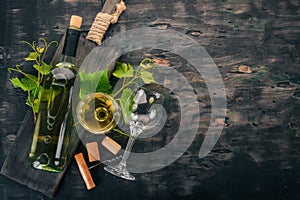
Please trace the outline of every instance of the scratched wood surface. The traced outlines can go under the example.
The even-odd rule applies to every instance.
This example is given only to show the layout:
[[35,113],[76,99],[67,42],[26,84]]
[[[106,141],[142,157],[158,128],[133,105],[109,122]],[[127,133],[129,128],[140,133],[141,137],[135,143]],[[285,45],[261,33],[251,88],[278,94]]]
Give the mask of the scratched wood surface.
[[[134,52],[123,57],[127,62],[136,62],[145,55],[161,58],[186,76],[197,94],[201,113],[198,134],[189,149],[176,161],[167,167],[150,173],[136,174],[137,181],[129,182],[113,177],[105,172],[102,166],[91,170],[97,186],[94,190],[87,192],[75,162],[72,162],[54,199],[202,199],[299,199],[300,173],[299,175],[300,161],[299,155],[300,147],[300,78],[299,66],[300,60],[300,5],[298,0],[269,1],[265,0],[246,1],[224,0],[219,1],[197,0],[173,0],[175,1],[159,0],[148,1],[126,0],[127,9],[120,18],[118,23],[112,26],[106,34],[106,39],[120,32],[141,27],[155,27],[161,29],[171,29],[187,35],[200,43],[208,52],[218,67],[225,85],[227,97],[226,125],[217,144],[207,157],[200,159],[198,153],[210,120],[210,97],[204,81],[201,76],[196,74],[186,61],[171,53],[153,49],[148,49],[143,52]],[[71,0],[46,2],[32,1],[30,5],[16,1],[4,1],[1,11],[0,24],[4,27],[1,32],[0,71],[4,79],[0,80],[1,90],[8,92],[0,94],[1,104],[0,130],[1,138],[0,161],[1,165],[15,141],[16,134],[27,110],[25,106],[19,103],[26,98],[8,84],[9,75],[6,70],[6,66],[18,63],[25,55],[19,52],[25,47],[20,45],[19,40],[31,40],[42,36],[51,39],[59,40],[67,23],[68,17],[75,12],[85,17],[84,27],[88,28],[103,1],[92,1]],[[0,199],[49,199],[40,193],[0,176]],[[172,138],[172,132],[177,124],[166,127],[168,137],[164,138],[164,143],[159,141],[151,146],[143,146],[138,142],[135,151],[150,151],[167,142]],[[253,69],[251,74],[236,73],[239,65],[248,65]],[[79,146],[78,152],[85,151],[85,147]],[[174,122],[179,116],[173,115]],[[46,10],[51,16],[44,14]],[[32,12],[33,7],[36,12]]]

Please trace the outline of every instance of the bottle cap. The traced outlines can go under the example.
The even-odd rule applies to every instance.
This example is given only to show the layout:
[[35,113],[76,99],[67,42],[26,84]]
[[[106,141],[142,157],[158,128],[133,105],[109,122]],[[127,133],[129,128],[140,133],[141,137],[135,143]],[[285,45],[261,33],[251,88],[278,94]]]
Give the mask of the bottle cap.
[[70,27],[74,27],[75,28],[80,29],[80,28],[82,24],[82,17],[76,15],[72,15],[70,21]]

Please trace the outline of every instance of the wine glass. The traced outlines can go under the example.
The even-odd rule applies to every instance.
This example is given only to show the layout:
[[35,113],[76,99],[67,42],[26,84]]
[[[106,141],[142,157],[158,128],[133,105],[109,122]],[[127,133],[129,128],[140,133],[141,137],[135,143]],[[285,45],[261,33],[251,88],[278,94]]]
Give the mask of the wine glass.
[[[104,169],[108,172],[116,176],[129,180],[135,180],[134,176],[127,171],[126,164],[128,159],[134,143],[137,137],[144,132],[154,130],[154,129],[159,130],[163,127],[167,117],[165,110],[161,104],[153,104],[148,111],[147,114],[140,114],[137,112],[132,112],[128,118],[130,129],[130,137],[127,143],[126,148],[123,155],[121,160],[118,164],[114,165],[107,165]],[[134,108],[135,111],[138,107],[139,102],[135,101]],[[136,97],[138,96],[139,92],[138,90]]]

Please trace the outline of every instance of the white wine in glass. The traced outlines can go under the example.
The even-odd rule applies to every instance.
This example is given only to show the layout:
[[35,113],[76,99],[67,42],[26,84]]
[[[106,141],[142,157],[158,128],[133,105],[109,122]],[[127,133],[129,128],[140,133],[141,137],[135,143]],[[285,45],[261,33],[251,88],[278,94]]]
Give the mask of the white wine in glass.
[[107,94],[101,93],[92,93],[83,98],[78,104],[77,109],[77,117],[80,124],[88,131],[95,134],[102,134],[106,133],[115,128],[118,123],[120,119],[120,108],[114,98]]

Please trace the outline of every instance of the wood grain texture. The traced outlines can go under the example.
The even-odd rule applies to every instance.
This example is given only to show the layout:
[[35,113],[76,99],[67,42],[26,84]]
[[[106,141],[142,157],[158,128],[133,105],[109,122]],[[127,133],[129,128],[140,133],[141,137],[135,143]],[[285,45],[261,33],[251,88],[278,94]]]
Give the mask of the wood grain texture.
[[[163,59],[185,76],[194,88],[198,98],[201,114],[198,133],[191,147],[175,162],[163,169],[153,172],[141,174],[135,174],[137,182],[128,182],[116,178],[104,172],[103,166],[90,170],[97,186],[93,191],[87,192],[75,162],[71,163],[56,198],[60,200],[68,198],[75,199],[174,199],[223,199],[227,200],[238,199],[298,199],[299,193],[299,162],[300,128],[299,124],[300,114],[300,75],[299,71],[300,55],[300,5],[298,0],[285,0],[279,1],[261,0],[257,1],[219,0],[212,1],[206,0],[147,0],[143,1],[135,0],[126,0],[127,9],[120,18],[118,23],[112,26],[106,34],[106,39],[120,32],[136,28],[147,27],[167,28],[186,34],[201,44],[211,56],[218,67],[224,81],[227,97],[227,117],[222,135],[215,147],[207,157],[201,159],[197,156],[210,120],[210,97],[203,78],[193,70],[186,61],[171,53],[161,50],[149,49],[142,52],[131,52],[121,58],[131,63],[137,63],[145,56],[151,56]],[[170,115],[170,123],[165,129],[165,134],[145,141],[141,140],[135,143],[133,151],[140,152],[149,152],[161,147],[171,141],[178,121],[178,116],[175,112]],[[6,197],[17,198],[17,194],[28,199],[46,198],[0,178],[0,191]],[[249,65],[254,72],[250,74],[235,73],[240,65]],[[79,6],[75,8],[66,3],[66,12],[71,12],[72,9],[79,10]],[[5,153],[10,146],[7,138],[4,143]],[[85,5],[84,1],[77,0],[78,5]],[[171,102],[168,106],[175,106],[177,102]],[[85,151],[84,147],[80,146],[78,151]],[[16,188],[16,195],[11,188]]]

